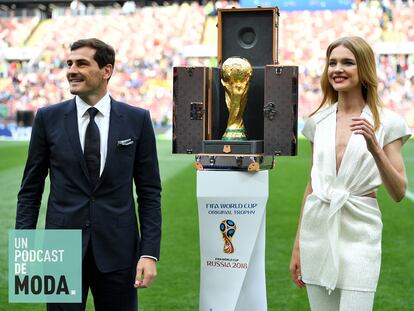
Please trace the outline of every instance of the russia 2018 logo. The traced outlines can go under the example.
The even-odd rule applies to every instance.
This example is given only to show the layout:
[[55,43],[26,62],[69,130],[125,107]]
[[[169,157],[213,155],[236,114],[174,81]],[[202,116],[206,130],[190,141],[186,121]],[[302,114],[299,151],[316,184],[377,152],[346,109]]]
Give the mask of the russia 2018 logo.
[[224,219],[220,224],[220,231],[221,231],[224,242],[224,246],[223,250],[225,254],[230,254],[234,253],[235,249],[233,243],[232,244],[232,239],[237,229],[236,225],[233,220],[228,219]]

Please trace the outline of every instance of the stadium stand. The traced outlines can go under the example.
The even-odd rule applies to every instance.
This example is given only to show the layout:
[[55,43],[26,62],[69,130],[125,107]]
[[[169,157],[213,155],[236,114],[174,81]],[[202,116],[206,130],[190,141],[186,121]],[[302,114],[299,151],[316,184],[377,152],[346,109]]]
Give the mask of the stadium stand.
[[[13,122],[18,110],[35,110],[40,107],[58,102],[69,96],[64,67],[70,43],[81,37],[101,37],[117,49],[116,72],[110,83],[110,91],[116,98],[151,110],[154,124],[158,126],[170,124],[172,115],[172,65],[205,65],[211,62],[209,57],[184,58],[182,52],[185,47],[213,41],[210,34],[215,32],[215,11],[218,7],[237,6],[234,2],[216,2],[216,9],[209,3],[201,6],[197,2],[139,7],[131,11],[121,7],[97,11],[93,10],[93,15],[74,16],[69,9],[59,11],[52,19],[40,20],[36,18],[0,18],[0,47],[24,47],[42,51],[38,56],[26,61],[0,59],[0,123]],[[319,80],[324,64],[324,52],[328,44],[339,36],[350,35],[362,36],[375,47],[377,43],[395,41],[406,43],[414,40],[414,7],[407,5],[399,5],[392,2],[386,8],[375,1],[358,3],[353,10],[341,11],[307,11],[281,12],[280,41],[281,64],[296,64],[300,66],[300,117],[305,118],[318,104],[321,98]],[[414,88],[414,50],[405,52],[384,54],[377,50],[380,93],[385,105],[405,116],[411,127],[414,128]]]
[[0,18],[0,48],[13,47],[19,47],[24,46],[26,40],[39,22],[39,18],[19,18],[16,17],[12,18]]
[[3,63],[1,74],[4,78],[1,84],[0,96],[6,104],[10,116],[14,116],[17,110],[34,110],[45,105],[52,104],[69,97],[64,68],[70,43],[81,37],[105,37],[105,41],[116,47],[117,56],[116,73],[111,80],[110,91],[116,98],[151,110],[155,125],[164,125],[169,122],[172,111],[171,97],[172,91],[172,62],[176,59],[177,52],[184,46],[201,40],[204,22],[204,13],[202,7],[195,3],[189,4],[147,7],[142,8],[130,15],[123,15],[121,10],[113,10],[110,15],[76,16],[68,15],[41,22],[36,33],[32,35],[39,40],[30,40],[30,47],[43,49],[42,55],[39,59],[21,65],[15,62]]

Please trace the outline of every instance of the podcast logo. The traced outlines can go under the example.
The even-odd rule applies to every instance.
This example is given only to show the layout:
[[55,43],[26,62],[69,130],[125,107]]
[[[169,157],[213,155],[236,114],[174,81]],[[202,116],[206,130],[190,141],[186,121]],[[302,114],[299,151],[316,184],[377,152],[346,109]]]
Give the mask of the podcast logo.
[[14,303],[25,302],[81,302],[81,277],[82,273],[81,266],[82,249],[81,242],[81,230],[9,230],[9,302]]
[[237,229],[236,225],[233,220],[228,219],[224,219],[220,224],[220,231],[221,231],[224,242],[224,246],[223,250],[225,254],[230,254],[234,253],[235,249],[233,244],[232,239]]

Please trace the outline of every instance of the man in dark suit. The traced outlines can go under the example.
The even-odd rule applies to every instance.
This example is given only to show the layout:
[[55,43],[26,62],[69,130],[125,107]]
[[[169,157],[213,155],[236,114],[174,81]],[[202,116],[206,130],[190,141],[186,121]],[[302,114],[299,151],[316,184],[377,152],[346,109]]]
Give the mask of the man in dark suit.
[[[149,112],[117,101],[109,96],[107,86],[114,67],[115,53],[112,47],[97,39],[83,39],[72,44],[67,61],[67,77],[74,99],[39,109],[34,122],[28,156],[17,204],[16,229],[35,229],[36,225],[46,176],[50,175],[50,190],[46,218],[46,229],[82,229],[82,283],[82,304],[47,304],[47,310],[84,310],[89,287],[93,293],[95,310],[137,310],[137,288],[149,287],[156,274],[156,262],[159,258],[161,233],[160,182],[155,139]],[[138,201],[139,231],[133,194],[133,181],[135,185]]]

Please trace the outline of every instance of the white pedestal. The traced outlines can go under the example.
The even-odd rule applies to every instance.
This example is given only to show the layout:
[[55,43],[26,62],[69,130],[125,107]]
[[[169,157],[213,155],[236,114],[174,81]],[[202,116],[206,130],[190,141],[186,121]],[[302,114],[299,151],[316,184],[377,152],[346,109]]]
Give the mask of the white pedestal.
[[[265,209],[268,196],[268,171],[262,171],[255,173],[228,171],[197,171],[197,193],[199,217],[201,265],[200,276],[200,311],[267,311],[265,272]],[[225,229],[224,233],[221,229]]]

